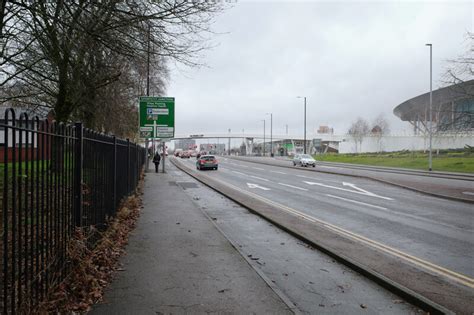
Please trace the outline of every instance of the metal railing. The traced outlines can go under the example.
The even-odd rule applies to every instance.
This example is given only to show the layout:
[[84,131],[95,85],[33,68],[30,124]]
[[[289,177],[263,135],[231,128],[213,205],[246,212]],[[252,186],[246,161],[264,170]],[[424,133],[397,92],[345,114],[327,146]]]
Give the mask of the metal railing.
[[45,298],[51,288],[65,278],[69,270],[67,247],[76,229],[80,228],[87,233],[103,228],[107,225],[108,219],[114,216],[121,200],[132,192],[138,184],[140,173],[145,161],[145,148],[131,142],[83,128],[82,123],[67,125],[41,120],[37,117],[30,119],[25,112],[17,118],[14,109],[7,109],[0,124],[0,170],[3,174],[0,179],[0,187],[3,192],[1,197],[0,230],[1,234],[0,260],[0,303],[2,314],[29,312]]

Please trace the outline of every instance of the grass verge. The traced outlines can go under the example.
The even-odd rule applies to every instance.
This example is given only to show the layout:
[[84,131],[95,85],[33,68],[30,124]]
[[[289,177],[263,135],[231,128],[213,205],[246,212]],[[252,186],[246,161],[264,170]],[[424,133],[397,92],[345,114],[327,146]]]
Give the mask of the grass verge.
[[[358,164],[374,166],[379,166],[405,168],[411,169],[428,170],[428,153],[424,152],[400,151],[401,152],[381,153],[342,154],[332,154],[316,155],[315,158],[321,161]],[[460,172],[469,173],[474,173],[474,153],[462,151],[441,151],[438,153],[434,151],[432,163],[434,171]]]

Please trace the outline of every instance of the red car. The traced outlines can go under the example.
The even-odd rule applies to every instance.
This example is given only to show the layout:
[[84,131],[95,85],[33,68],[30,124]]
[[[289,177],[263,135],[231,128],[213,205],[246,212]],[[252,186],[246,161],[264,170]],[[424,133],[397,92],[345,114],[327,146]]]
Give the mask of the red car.
[[212,169],[217,170],[218,168],[218,162],[214,155],[202,155],[196,162],[196,168],[199,170],[208,169]]

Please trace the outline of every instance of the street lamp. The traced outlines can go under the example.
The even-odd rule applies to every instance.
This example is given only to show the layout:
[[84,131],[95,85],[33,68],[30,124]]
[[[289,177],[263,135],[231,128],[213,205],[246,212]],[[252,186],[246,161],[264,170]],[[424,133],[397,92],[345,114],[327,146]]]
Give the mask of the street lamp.
[[302,97],[301,96],[297,96],[297,98],[304,98],[304,154],[306,154],[306,96]]
[[266,113],[266,115],[270,115],[271,117],[271,133],[270,148],[270,156],[273,157],[273,150],[272,135],[272,113]]
[[230,136],[231,130],[229,127],[228,132],[229,132],[228,145],[228,154],[230,157],[231,151],[231,140]]
[[429,171],[432,171],[432,44],[427,44],[425,45],[430,47],[430,94],[429,113]]
[[264,120],[260,120],[263,121],[264,124],[262,125],[264,126],[263,133],[264,138],[263,139],[263,156],[265,156],[265,128],[266,130],[265,125],[266,121]]

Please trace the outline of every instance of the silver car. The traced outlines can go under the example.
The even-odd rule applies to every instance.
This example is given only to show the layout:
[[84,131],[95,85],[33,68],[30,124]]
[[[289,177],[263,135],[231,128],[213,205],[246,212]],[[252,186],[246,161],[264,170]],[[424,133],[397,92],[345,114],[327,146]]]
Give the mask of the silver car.
[[294,166],[299,165],[303,167],[311,166],[315,167],[316,163],[316,160],[311,156],[307,154],[296,154],[293,160],[293,164]]

